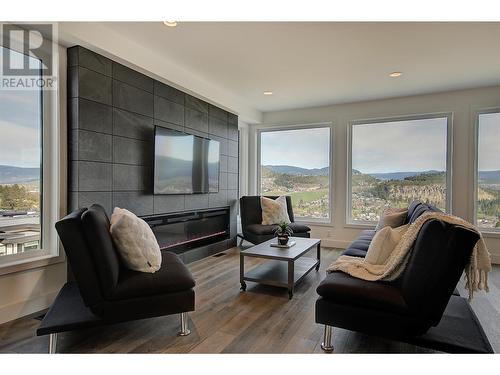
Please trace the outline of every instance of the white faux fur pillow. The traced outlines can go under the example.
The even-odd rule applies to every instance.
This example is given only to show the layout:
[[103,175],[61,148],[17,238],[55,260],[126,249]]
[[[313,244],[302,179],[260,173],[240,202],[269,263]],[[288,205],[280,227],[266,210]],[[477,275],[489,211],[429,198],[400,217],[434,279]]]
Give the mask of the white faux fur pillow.
[[381,265],[385,264],[387,260],[399,242],[402,236],[408,228],[409,224],[394,228],[389,226],[385,226],[376,233],[371,242],[365,257],[365,262],[376,265]]
[[408,210],[404,208],[397,208],[387,207],[383,212],[375,229],[377,231],[381,230],[384,227],[389,226],[393,228],[399,227],[403,225],[408,213]]
[[261,197],[262,219],[262,225],[266,225],[279,224],[283,222],[290,224],[291,222],[289,218],[287,207],[286,196],[280,196],[276,199],[272,199],[265,197]]
[[110,232],[117,249],[124,263],[129,269],[142,272],[153,273],[160,269],[162,259],[160,249],[155,236],[147,223],[128,210],[116,207],[111,217],[111,223]]

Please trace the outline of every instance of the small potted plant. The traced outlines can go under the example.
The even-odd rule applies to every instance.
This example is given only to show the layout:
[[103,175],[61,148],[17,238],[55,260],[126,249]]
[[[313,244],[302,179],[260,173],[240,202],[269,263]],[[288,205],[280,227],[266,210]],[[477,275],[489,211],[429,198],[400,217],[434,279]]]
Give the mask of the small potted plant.
[[289,224],[285,223],[286,222],[282,222],[280,223],[279,223],[277,229],[276,227],[275,233],[277,236],[279,245],[285,245],[287,244],[289,240],[289,236],[293,234],[293,231]]

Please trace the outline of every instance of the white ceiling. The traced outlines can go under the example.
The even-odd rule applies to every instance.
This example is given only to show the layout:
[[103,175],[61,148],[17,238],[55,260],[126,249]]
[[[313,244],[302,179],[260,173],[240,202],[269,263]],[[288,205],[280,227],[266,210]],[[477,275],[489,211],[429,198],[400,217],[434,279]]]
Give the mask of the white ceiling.
[[[164,78],[198,93],[196,80],[220,89],[218,98],[228,101],[218,103],[237,112],[231,101],[236,100],[254,113],[409,95],[500,84],[500,23],[237,23],[180,23],[176,28],[169,28],[158,22],[119,22],[121,23],[79,24],[80,28],[100,28],[100,33],[94,39],[106,32],[141,47],[141,53],[151,50],[151,57],[176,67],[197,78],[188,82],[176,82],[175,69],[161,73]],[[62,34],[70,33],[76,24],[63,24]],[[387,77],[391,71],[403,71],[403,76],[399,78]],[[274,96],[263,96],[264,90],[273,90]],[[213,96],[205,89],[201,94],[209,97]],[[91,44],[99,41],[86,39]]]

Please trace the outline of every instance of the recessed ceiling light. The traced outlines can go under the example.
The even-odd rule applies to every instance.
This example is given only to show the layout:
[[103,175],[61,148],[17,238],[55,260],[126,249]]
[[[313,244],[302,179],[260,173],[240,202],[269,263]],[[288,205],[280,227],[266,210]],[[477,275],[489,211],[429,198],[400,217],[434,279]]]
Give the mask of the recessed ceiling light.
[[396,71],[389,74],[389,76],[393,78],[402,76],[404,74],[401,72]]
[[266,95],[273,95],[273,92],[268,90],[269,91],[264,91],[263,94]]
[[177,21],[169,20],[171,21],[166,21],[162,22],[165,23],[163,24],[169,27],[176,27],[177,25]]

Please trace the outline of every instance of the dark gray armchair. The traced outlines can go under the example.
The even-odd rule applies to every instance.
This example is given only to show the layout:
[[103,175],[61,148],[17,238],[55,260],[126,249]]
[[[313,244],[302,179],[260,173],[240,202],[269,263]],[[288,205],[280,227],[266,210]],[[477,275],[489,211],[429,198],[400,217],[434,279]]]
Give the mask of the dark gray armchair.
[[56,229],[63,245],[75,280],[65,284],[38,328],[37,336],[50,335],[49,353],[56,353],[58,333],[97,326],[180,313],[181,329],[178,335],[185,336],[189,334],[187,313],[195,309],[195,281],[189,270],[177,255],[166,251],[162,251],[162,268],[153,274],[133,271],[123,266],[109,232],[110,222],[104,208],[98,205],[93,205],[88,208],[83,208],[71,213],[56,223]]
[[[277,236],[274,232],[277,226],[275,225],[262,225],[262,212],[260,200],[260,196],[245,196],[240,198],[240,210],[243,239],[255,244],[259,244]],[[293,231],[293,236],[310,238],[310,229],[308,226],[294,222],[294,215],[292,207],[291,196],[286,196],[288,213],[291,223],[291,227]],[[277,199],[279,196],[265,196],[268,198],[273,199]]]

